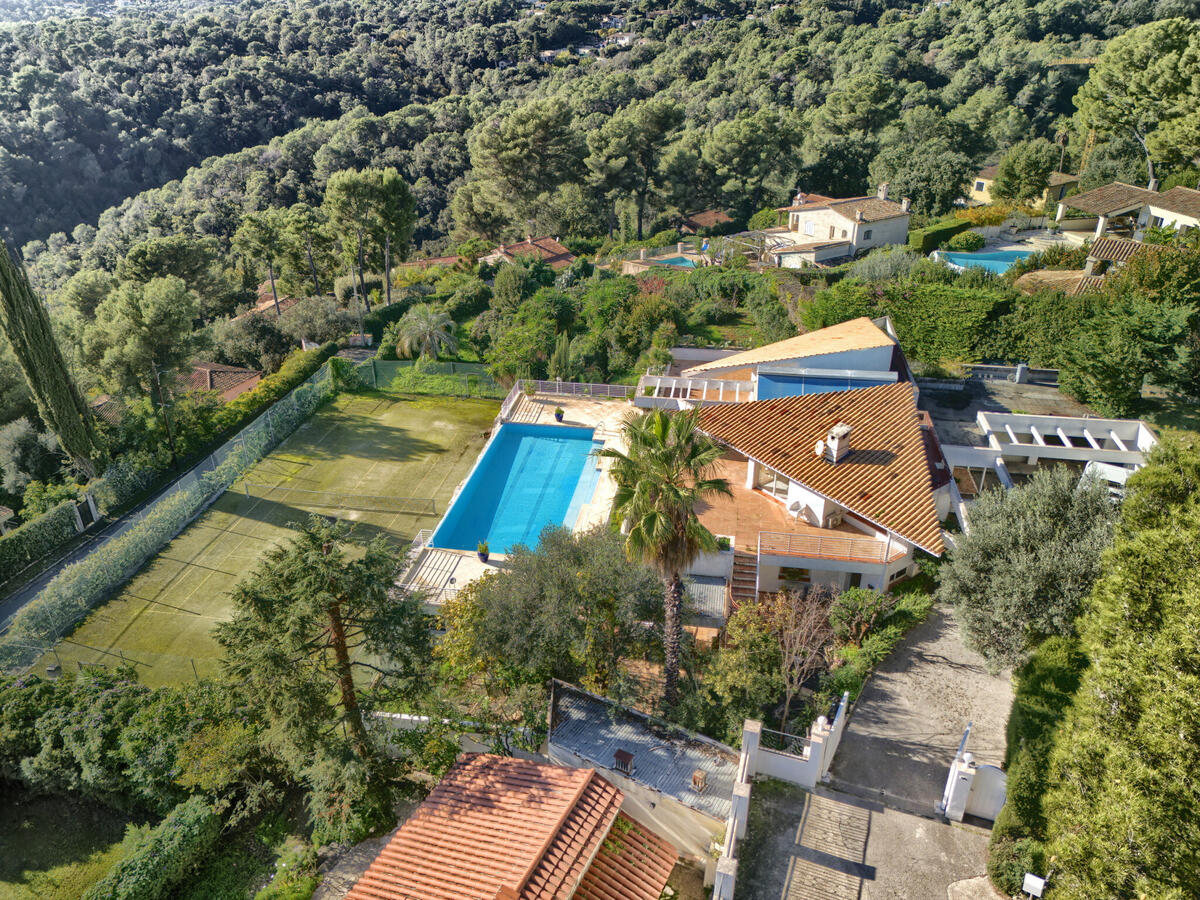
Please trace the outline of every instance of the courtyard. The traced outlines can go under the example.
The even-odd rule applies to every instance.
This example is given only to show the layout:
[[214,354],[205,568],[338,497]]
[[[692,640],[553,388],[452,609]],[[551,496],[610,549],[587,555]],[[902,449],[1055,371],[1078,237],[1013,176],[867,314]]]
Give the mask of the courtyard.
[[269,548],[289,537],[289,525],[313,513],[332,515],[353,524],[356,539],[367,540],[382,535],[402,553],[419,529],[432,527],[478,455],[498,409],[495,401],[415,397],[372,391],[337,396],[314,415],[167,546],[110,601],[96,609],[38,665],[39,669],[57,660],[66,670],[81,664],[136,665],[142,682],[155,687],[219,674],[220,649],[212,635],[213,626],[230,615],[229,592],[249,573]]

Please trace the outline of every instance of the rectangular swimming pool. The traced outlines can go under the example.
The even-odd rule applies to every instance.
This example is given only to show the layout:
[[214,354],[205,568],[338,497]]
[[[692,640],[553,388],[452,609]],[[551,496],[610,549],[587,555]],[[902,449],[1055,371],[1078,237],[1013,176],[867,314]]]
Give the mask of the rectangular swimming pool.
[[939,259],[943,260],[953,267],[961,269],[968,267],[980,267],[996,274],[1002,274],[1016,262],[1026,258],[1031,255],[1032,251],[1005,251],[949,252],[938,250],[937,254]]
[[480,541],[487,541],[491,553],[505,553],[518,544],[534,547],[546,525],[573,526],[581,506],[591,500],[600,474],[591,453],[602,444],[593,440],[595,429],[553,425],[505,424],[500,426],[432,536],[429,546],[473,552]]

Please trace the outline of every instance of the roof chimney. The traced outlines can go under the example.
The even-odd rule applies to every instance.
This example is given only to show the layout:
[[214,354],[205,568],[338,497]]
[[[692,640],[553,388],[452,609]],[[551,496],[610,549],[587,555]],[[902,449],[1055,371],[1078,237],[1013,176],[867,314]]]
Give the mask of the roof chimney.
[[908,213],[911,211],[911,207],[912,203],[911,199],[907,197],[903,197],[901,200],[901,205],[903,212]]
[[705,770],[697,768],[693,771],[691,780],[692,788],[698,793],[703,793],[707,786],[707,774]]
[[632,775],[633,771],[633,754],[627,750],[621,749],[617,749],[614,754],[614,769],[617,771],[627,775]]
[[865,215],[862,209],[855,210],[855,215],[856,221],[861,223],[865,221]]
[[884,200],[888,200],[889,183],[885,182],[878,185],[877,194],[878,199]]
[[799,206],[804,204],[805,200],[805,196],[802,190],[798,190],[793,199],[793,205]]
[[1149,179],[1148,190],[1154,191],[1158,191],[1159,184],[1159,180],[1155,177]]
[[838,423],[829,430],[825,443],[825,458],[832,463],[836,464],[845,458],[851,451],[850,440],[852,428],[848,423]]

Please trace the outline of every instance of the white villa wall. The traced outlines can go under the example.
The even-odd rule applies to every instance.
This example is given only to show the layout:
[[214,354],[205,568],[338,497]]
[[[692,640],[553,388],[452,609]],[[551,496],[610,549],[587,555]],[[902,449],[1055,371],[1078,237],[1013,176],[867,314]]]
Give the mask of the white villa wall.
[[893,346],[889,344],[878,347],[842,351],[811,356],[790,360],[781,360],[761,365],[761,369],[785,374],[788,367],[828,370],[832,369],[877,372],[888,372],[892,366]]
[[1163,226],[1175,228],[1177,230],[1188,227],[1192,228],[1200,226],[1200,219],[1177,212],[1157,207],[1152,204],[1143,210],[1143,214],[1139,219],[1139,224],[1149,225],[1156,219],[1161,220]]
[[780,576],[780,568],[809,568],[811,583],[822,584],[841,589],[848,586],[850,574],[861,573],[861,587],[883,590],[899,575],[908,576],[915,574],[916,566],[910,553],[889,565],[885,576],[882,563],[859,563],[847,561],[763,555],[760,559],[758,581],[759,589],[763,591],[779,591],[786,586]]
[[[859,238],[855,243],[856,250],[860,251],[873,248],[907,243],[909,216],[900,216],[895,218],[874,222],[857,224]],[[861,235],[867,230],[871,231],[871,238],[867,239]]]
[[[837,505],[794,481],[789,481],[786,503],[787,512],[799,521],[819,525],[825,521],[825,518]],[[803,512],[804,507],[810,509],[816,520],[810,522],[809,517]],[[797,508],[794,504],[801,504]]]
[[681,855],[695,860],[706,861],[712,843],[725,826],[725,822],[687,806],[673,797],[653,789],[609,768],[599,767],[568,749],[551,741],[547,746],[547,754],[551,762],[565,766],[579,768],[596,768],[603,777],[618,787],[624,794],[621,810],[631,818],[670,841]]
[[728,579],[732,577],[734,554],[731,540],[731,549],[727,550],[701,554],[688,569],[687,575],[710,577],[716,577]]
[[853,253],[877,247],[906,243],[909,219],[907,215],[871,222],[859,222],[851,220],[831,209],[813,208],[815,209],[789,213],[789,230],[793,233],[797,243],[803,243],[832,240],[849,240]]

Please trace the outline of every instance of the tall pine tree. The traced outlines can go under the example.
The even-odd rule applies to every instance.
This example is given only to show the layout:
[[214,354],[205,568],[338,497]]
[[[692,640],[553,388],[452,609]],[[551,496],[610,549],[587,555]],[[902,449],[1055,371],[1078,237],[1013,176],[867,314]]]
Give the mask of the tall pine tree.
[[0,255],[0,320],[31,390],[40,415],[47,426],[54,433],[80,473],[89,479],[96,474],[96,463],[103,457],[103,450],[87,406],[69,371],[53,333],[46,307],[33,291],[24,268],[12,256],[5,245]]

